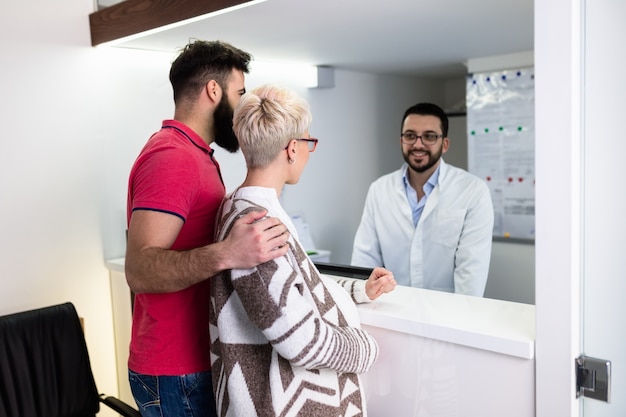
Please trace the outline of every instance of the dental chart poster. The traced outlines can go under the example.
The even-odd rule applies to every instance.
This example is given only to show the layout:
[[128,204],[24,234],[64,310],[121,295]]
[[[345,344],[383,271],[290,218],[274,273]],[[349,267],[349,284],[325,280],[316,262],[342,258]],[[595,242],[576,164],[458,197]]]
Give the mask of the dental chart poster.
[[535,240],[535,188],[534,143],[535,132],[534,115],[534,68],[523,68],[521,69],[469,74],[467,81],[467,95],[468,170],[486,182],[490,190],[495,211],[494,237],[529,240]]

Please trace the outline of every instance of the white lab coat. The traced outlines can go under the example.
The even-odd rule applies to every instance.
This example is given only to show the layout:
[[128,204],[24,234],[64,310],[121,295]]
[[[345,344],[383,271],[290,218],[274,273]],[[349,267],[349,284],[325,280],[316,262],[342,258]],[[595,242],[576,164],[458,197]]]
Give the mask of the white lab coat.
[[479,296],[483,296],[487,280],[490,260],[494,219],[494,211],[489,190],[485,182],[463,170],[447,164],[441,159],[438,183],[429,196],[417,226],[413,225],[411,209],[406,194],[402,177],[406,164],[399,170],[381,177],[370,186],[366,199],[363,215],[355,237],[351,264],[357,266],[372,267],[383,266],[392,272],[398,284],[422,288]]

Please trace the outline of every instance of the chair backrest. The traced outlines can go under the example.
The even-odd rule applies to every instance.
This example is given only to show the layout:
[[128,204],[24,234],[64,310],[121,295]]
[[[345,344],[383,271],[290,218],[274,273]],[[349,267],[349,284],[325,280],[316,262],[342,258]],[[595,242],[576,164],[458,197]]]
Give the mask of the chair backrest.
[[12,314],[0,317],[0,417],[93,417],[99,410],[99,397],[92,372],[84,336],[78,316],[74,307],[70,302],[58,305]]

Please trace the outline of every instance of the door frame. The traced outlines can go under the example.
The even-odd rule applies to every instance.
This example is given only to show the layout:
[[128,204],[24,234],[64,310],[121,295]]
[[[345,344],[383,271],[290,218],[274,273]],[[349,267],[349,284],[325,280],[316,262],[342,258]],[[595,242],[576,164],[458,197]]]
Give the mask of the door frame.
[[535,79],[536,96],[535,109],[536,131],[536,322],[536,417],[580,416],[580,403],[575,397],[574,358],[579,355],[581,346],[582,206],[582,119],[584,105],[582,64],[584,56],[583,27],[583,14],[584,0],[535,0]]

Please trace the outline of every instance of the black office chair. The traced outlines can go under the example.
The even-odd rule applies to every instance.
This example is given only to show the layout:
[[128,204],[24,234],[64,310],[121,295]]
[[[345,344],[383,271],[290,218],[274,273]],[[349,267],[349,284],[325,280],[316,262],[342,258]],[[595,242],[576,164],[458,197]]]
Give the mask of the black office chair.
[[138,411],[117,398],[98,393],[92,372],[87,348],[81,324],[73,304],[66,303],[22,312],[0,317],[0,417],[93,417],[99,412],[101,402],[125,417],[141,417]]

